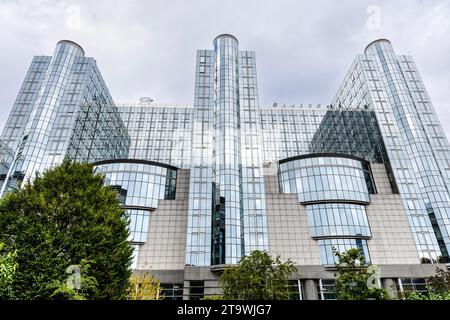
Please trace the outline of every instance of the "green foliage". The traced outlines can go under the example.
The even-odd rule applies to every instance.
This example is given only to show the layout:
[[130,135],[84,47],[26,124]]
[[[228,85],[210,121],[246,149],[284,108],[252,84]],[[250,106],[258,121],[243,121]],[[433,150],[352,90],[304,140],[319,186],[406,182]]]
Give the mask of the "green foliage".
[[436,266],[436,275],[427,278],[427,287],[428,293],[406,292],[400,295],[400,299],[407,300],[450,300],[450,272],[442,269]]
[[430,292],[426,293],[412,292],[405,292],[399,297],[403,300],[450,300],[450,292],[442,293],[438,293]]
[[130,295],[129,300],[159,300],[163,299],[161,286],[159,281],[152,275],[150,276],[147,272],[142,274],[136,274],[138,275],[133,274],[130,279]]
[[436,269],[436,275],[432,276],[427,279],[428,286],[430,291],[437,294],[448,294],[450,291],[450,271],[447,271],[438,267]]
[[8,193],[0,202],[0,239],[8,252],[17,252],[17,267],[12,285],[15,299],[50,299],[58,297],[79,297],[65,288],[64,284],[67,279],[66,269],[72,265],[82,265],[84,261],[89,261],[90,268],[82,268],[86,274],[82,274],[82,278],[96,283],[97,290],[80,291],[76,293],[87,299],[124,299],[128,296],[132,248],[127,239],[129,233],[127,228],[129,221],[124,218],[124,210],[119,204],[116,193],[112,188],[103,186],[103,176],[94,175],[90,165],[77,163],[66,160],[60,166],[47,171],[42,175],[37,175],[32,184],[26,184],[21,189]]
[[290,259],[285,262],[281,261],[279,256],[274,259],[266,252],[258,251],[253,251],[250,255],[241,259],[238,265],[227,267],[221,277],[220,282],[224,293],[223,298],[237,300],[280,300],[289,298],[289,279],[292,274],[297,274],[298,270]]
[[420,260],[421,264],[431,264],[432,262],[432,260],[426,257],[422,257]]
[[336,266],[338,273],[335,279],[335,286],[336,296],[338,300],[362,300],[371,299],[384,300],[388,299],[387,293],[384,289],[376,287],[369,287],[370,279],[374,274],[374,271],[369,271],[364,258],[358,249],[351,249],[345,252],[340,253],[335,250],[333,250],[338,259]]
[[16,251],[10,252],[4,252],[4,244],[0,241],[0,300],[8,299],[13,296],[12,288],[12,284],[17,267],[16,257],[17,253]]
[[438,256],[436,260],[437,263],[443,263],[441,264],[446,263],[446,259],[442,256]]
[[88,261],[83,260],[80,266],[76,266],[80,271],[80,287],[78,290],[75,286],[73,281],[71,281],[70,275],[76,276],[70,272],[66,272],[69,276],[69,278],[64,281],[58,280],[53,281],[48,285],[48,289],[53,290],[53,292],[50,297],[51,299],[58,300],[87,300],[87,297],[95,296],[98,295],[98,285],[97,281],[94,277],[90,276],[86,276],[89,272],[90,265]]
[[224,300],[224,297],[219,295],[215,295],[213,296],[207,296],[200,299],[201,300]]

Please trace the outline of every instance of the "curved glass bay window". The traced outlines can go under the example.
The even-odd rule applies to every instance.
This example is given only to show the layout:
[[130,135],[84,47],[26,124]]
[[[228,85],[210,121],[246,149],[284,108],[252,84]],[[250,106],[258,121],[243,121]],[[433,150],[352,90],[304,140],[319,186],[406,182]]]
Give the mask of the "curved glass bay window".
[[375,189],[368,164],[362,159],[345,156],[321,154],[315,154],[285,159],[281,161],[279,165],[280,187],[282,193],[297,193],[301,203],[329,201],[350,201],[355,202],[370,203],[369,193],[375,193]]
[[367,240],[371,239],[371,232],[365,206],[370,204],[370,195],[375,193],[375,186],[370,169],[370,164],[363,159],[357,157],[337,154],[311,154],[290,158],[280,161],[279,166],[280,193],[296,193],[300,202],[307,207],[308,223],[311,237],[316,240],[320,249],[321,264],[327,265],[336,263],[333,249],[334,247],[339,253],[356,247],[365,258],[366,264],[370,262]]
[[155,162],[139,160],[108,160],[94,163],[95,172],[101,173],[105,175],[105,184],[111,186],[117,190],[119,199],[125,208],[130,218],[130,240],[134,243],[142,243],[146,241],[150,212],[154,210],[158,207],[158,201],[164,199],[175,199],[177,168],[167,165]]
[[370,237],[371,235],[369,224],[365,210],[365,206],[357,204],[343,203],[325,203],[321,204],[307,205],[308,218],[308,222],[310,229],[311,236],[314,238],[320,237],[343,236],[347,236]]
[[339,252],[344,252],[351,249],[357,248],[365,259],[365,263],[370,263],[370,258],[366,239],[349,239],[344,238],[340,239],[328,239],[318,240],[318,244],[320,249],[320,256],[321,264],[328,265],[333,265],[338,261],[333,251],[333,247]]

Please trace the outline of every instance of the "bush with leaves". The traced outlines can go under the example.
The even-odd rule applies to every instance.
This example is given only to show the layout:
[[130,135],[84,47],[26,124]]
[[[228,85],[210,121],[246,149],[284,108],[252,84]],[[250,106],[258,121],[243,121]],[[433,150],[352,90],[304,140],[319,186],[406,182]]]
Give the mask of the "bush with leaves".
[[448,271],[438,267],[436,267],[435,272],[436,272],[434,276],[432,276],[427,279],[427,283],[430,291],[437,294],[445,294],[450,292],[450,271]]
[[427,278],[427,292],[423,293],[415,292],[405,292],[400,294],[400,298],[404,300],[450,300],[450,271],[447,271],[436,266],[436,272],[434,276]]
[[369,286],[370,278],[374,275],[375,271],[369,271],[368,267],[365,262],[364,255],[363,257],[357,248],[341,253],[334,249],[334,253],[338,259],[336,266],[338,272],[335,276],[335,292],[338,300],[365,300],[369,299],[384,300],[388,299],[388,294],[384,289],[374,286]]
[[133,250],[127,239],[129,234],[128,228],[129,220],[124,218],[124,211],[117,198],[117,193],[110,187],[104,187],[103,176],[93,173],[92,165],[76,163],[66,160],[61,165],[36,176],[32,184],[27,183],[20,189],[8,193],[0,201],[0,239],[8,252],[17,252],[16,260],[17,266],[12,284],[13,299],[48,299],[77,296],[67,291],[64,284],[67,279],[66,269],[72,265],[82,265],[82,261],[88,261],[90,266],[81,277],[95,283],[96,290],[81,291],[77,293],[88,299],[126,299],[128,295],[131,262]]
[[133,274],[130,279],[130,300],[158,300],[163,299],[162,291],[160,282],[156,279],[154,275],[150,275],[147,273],[141,273],[137,274]]
[[278,300],[289,299],[290,294],[289,285],[289,278],[294,275],[298,278],[298,272],[297,268],[290,259],[284,262],[281,261],[279,256],[274,259],[266,252],[262,251],[253,251],[250,255],[242,258],[237,266],[230,266],[225,269],[220,279],[221,286],[222,286],[224,299],[241,300]]
[[433,292],[423,293],[411,291],[410,292],[406,292],[400,295],[401,300],[450,300],[450,292],[442,293],[435,293]]

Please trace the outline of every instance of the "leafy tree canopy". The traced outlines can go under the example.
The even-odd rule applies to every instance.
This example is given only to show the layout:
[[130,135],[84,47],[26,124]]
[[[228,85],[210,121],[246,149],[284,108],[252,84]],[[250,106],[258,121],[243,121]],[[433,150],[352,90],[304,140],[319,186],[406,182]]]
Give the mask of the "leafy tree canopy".
[[249,255],[241,259],[238,265],[227,267],[221,277],[220,281],[224,295],[224,299],[243,300],[280,300],[289,298],[289,280],[291,276],[298,273],[297,268],[290,259],[284,262],[281,261],[279,256],[274,259],[266,252],[260,251],[254,251]]
[[[124,218],[124,210],[119,204],[116,193],[112,188],[103,186],[103,177],[93,173],[92,166],[65,160],[61,165],[36,176],[32,184],[28,183],[20,189],[8,193],[0,202],[0,241],[4,243],[6,252],[16,252],[17,266],[12,283],[13,299],[48,299],[64,297],[68,298],[105,299],[125,299],[128,294],[132,248],[128,241],[128,220]],[[76,276],[66,272],[67,268],[80,265],[81,275],[81,284],[87,286],[86,290],[81,289],[75,292],[65,286],[69,277]]]

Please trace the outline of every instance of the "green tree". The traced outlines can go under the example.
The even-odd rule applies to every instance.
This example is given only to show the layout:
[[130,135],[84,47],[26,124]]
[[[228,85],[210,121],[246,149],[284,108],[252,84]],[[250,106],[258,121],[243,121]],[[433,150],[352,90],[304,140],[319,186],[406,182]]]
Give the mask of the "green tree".
[[221,286],[222,286],[224,299],[243,300],[277,300],[288,299],[290,294],[289,285],[289,278],[295,274],[298,278],[298,272],[297,268],[290,259],[284,262],[281,261],[279,256],[274,259],[266,252],[262,251],[253,251],[250,255],[242,258],[237,266],[230,266],[225,269],[220,279]]
[[158,300],[163,299],[161,286],[160,282],[156,279],[154,275],[150,275],[147,273],[143,273],[139,274],[133,274],[130,279],[130,300]]
[[12,288],[12,284],[17,267],[16,256],[17,255],[16,251],[12,252],[5,252],[4,248],[4,244],[0,241],[0,300],[8,299],[13,296]]
[[372,287],[368,285],[371,281],[371,277],[375,274],[375,271],[370,271],[365,262],[364,256],[362,256],[359,250],[355,248],[342,253],[339,252],[333,248],[334,253],[338,259],[336,266],[338,272],[335,276],[335,289],[337,300],[361,300],[372,299],[383,300],[388,299],[387,293],[384,289],[376,287]]
[[85,284],[89,283],[97,289],[76,292],[87,299],[126,299],[128,295],[132,249],[127,239],[129,234],[128,227],[129,220],[124,218],[124,210],[119,204],[116,193],[112,188],[103,186],[103,176],[93,173],[92,166],[65,160],[61,165],[36,176],[32,184],[27,183],[21,189],[10,192],[0,201],[0,239],[8,252],[17,252],[17,267],[12,284],[15,299],[44,299],[61,298],[61,290],[65,290],[64,286],[70,274],[65,273],[68,267],[89,262],[89,268],[81,268],[81,282]]

